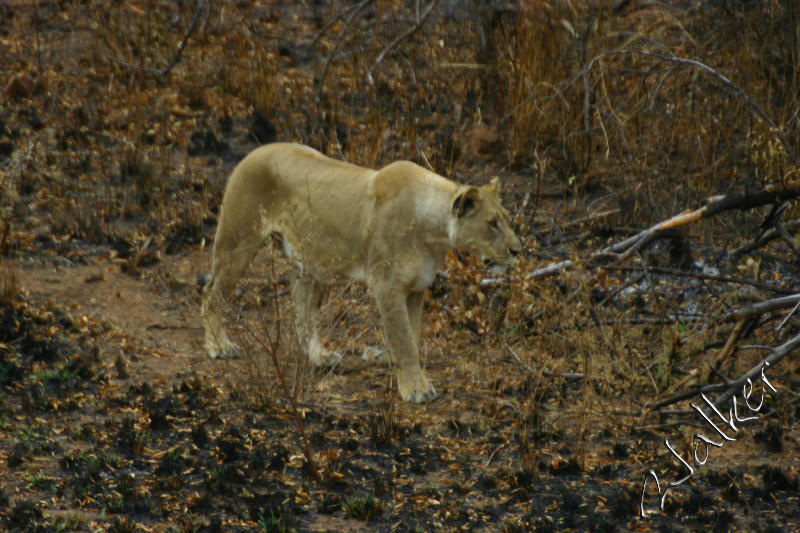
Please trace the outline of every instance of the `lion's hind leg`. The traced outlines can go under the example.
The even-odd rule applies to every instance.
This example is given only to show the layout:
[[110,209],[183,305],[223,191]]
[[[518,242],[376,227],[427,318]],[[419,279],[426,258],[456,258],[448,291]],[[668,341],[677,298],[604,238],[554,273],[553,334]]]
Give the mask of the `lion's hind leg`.
[[315,366],[333,366],[341,359],[340,355],[325,348],[319,337],[318,326],[318,319],[319,309],[322,303],[324,295],[324,290],[320,283],[309,276],[294,271],[291,275],[291,292],[294,309],[295,331],[300,348],[308,357],[310,362]]
[[244,274],[262,244],[260,236],[254,232],[248,235],[239,235],[232,239],[226,233],[227,229],[223,219],[217,233],[213,253],[211,281],[205,287],[203,293],[202,315],[205,329],[205,349],[212,358],[227,358],[240,356],[240,348],[229,338],[225,329],[223,315],[233,295],[237,283]]

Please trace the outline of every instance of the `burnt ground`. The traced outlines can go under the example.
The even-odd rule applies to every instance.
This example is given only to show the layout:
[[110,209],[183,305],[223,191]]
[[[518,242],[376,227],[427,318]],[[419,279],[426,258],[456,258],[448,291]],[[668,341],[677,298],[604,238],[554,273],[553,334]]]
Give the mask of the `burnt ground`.
[[[795,531],[800,525],[800,386],[796,353],[766,372],[777,391],[767,394],[758,420],[743,421],[689,481],[669,492],[661,513],[651,479],[645,500],[650,517],[639,519],[642,480],[652,468],[663,485],[687,475],[664,441],[690,462],[694,433],[720,439],[699,414],[656,413],[653,404],[700,385],[741,375],[800,328],[786,308],[749,319],[725,352],[734,324],[722,317],[748,304],[799,291],[797,254],[784,239],[737,256],[733,251],[758,235],[770,212],[728,213],[676,233],[618,265],[587,264],[581,258],[717,193],[750,191],[766,184],[796,187],[798,176],[767,131],[713,85],[651,66],[606,60],[607,77],[589,80],[603,96],[586,99],[561,86],[566,110],[534,108],[529,131],[503,116],[530,101],[527,90],[515,101],[509,76],[572,76],[579,58],[637,32],[732,73],[782,125],[794,114],[792,46],[794,3],[774,1],[779,17],[756,4],[672,2],[620,11],[556,10],[525,2],[486,11],[481,3],[442,2],[420,30],[402,41],[366,81],[377,54],[415,23],[412,2],[351,3],[265,1],[170,3],[147,0],[110,5],[79,2],[14,0],[0,7],[0,216],[0,528],[10,531],[618,531]],[[333,369],[311,370],[293,352],[284,264],[267,250],[255,263],[239,291],[230,318],[246,357],[218,362],[203,356],[197,279],[207,268],[224,180],[237,159],[260,143],[281,139],[308,143],[332,155],[375,167],[406,157],[460,181],[481,184],[497,173],[503,177],[503,194],[525,243],[524,257],[511,278],[487,285],[474,257],[452,253],[426,299],[423,362],[441,396],[427,405],[400,403],[388,367],[360,360],[361,349],[383,342],[374,305],[362,286],[335,287],[324,306],[326,342],[344,357]],[[519,60],[529,21],[547,22],[546,39],[531,33],[532,43],[559,56],[564,71]],[[578,268],[533,281],[524,274],[566,257],[579,260]],[[608,34],[549,42],[552,28],[599,28]],[[193,20],[199,21],[173,71],[159,74],[170,62]],[[782,214],[795,233],[797,206],[791,203]],[[605,118],[583,145],[585,122]],[[639,89],[647,94],[642,107],[626,107]],[[751,48],[725,48],[741,34]],[[688,409],[695,396],[666,409]]]
[[[659,472],[662,484],[683,475],[675,460],[664,454],[663,435],[686,449],[679,427],[659,427],[655,415],[634,421],[615,413],[616,400],[596,395],[587,410],[613,418],[583,432],[584,443],[576,441],[583,386],[573,380],[553,377],[545,387],[503,351],[483,353],[480,367],[492,366],[491,377],[465,379],[461,354],[428,349],[427,368],[442,396],[430,405],[414,406],[393,400],[386,367],[367,365],[351,353],[332,371],[308,376],[300,407],[305,431],[324,480],[316,482],[308,471],[292,413],[273,380],[263,381],[248,361],[216,361],[202,357],[195,278],[207,261],[206,251],[175,255],[134,278],[104,259],[87,266],[39,266],[18,270],[18,281],[26,292],[2,307],[2,438],[4,525],[9,531],[85,530],[132,531],[441,531],[473,530],[532,531],[648,529],[793,530],[798,525],[797,428],[800,406],[791,402],[777,410],[775,398],[766,399],[766,420],[743,423],[736,441],[711,450],[709,463],[689,482],[668,496],[665,512],[643,521],[637,517],[643,472],[652,467]],[[367,301],[338,323],[375,330]],[[479,336],[453,341],[445,331],[433,346],[485,343]],[[254,303],[240,309],[246,316],[265,312]],[[647,501],[651,511],[657,505],[653,490]],[[783,388],[793,381],[771,380]]]

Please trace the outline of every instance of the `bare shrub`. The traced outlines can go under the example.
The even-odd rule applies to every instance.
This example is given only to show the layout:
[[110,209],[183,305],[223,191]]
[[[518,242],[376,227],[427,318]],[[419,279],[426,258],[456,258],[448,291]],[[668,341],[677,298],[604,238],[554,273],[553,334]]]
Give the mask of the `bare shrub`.
[[0,302],[7,303],[13,301],[17,296],[19,292],[19,288],[17,278],[16,268],[11,259],[11,255],[13,247],[10,241],[11,235],[11,226],[10,221],[0,220]]
[[305,459],[308,473],[319,482],[322,478],[312,446],[305,429],[303,404],[311,381],[311,370],[309,362],[300,349],[293,331],[294,318],[290,308],[285,305],[284,291],[278,280],[278,267],[273,259],[270,263],[270,270],[266,287],[256,299],[248,298],[244,305],[255,305],[262,309],[255,316],[251,313],[227,313],[228,323],[235,324],[230,333],[239,343],[249,380],[236,386],[259,408],[269,408],[285,413],[293,426],[292,434],[296,439]]
[[[495,31],[496,48],[500,51],[498,59],[498,72],[504,91],[504,109],[507,119],[510,153],[513,158],[527,160],[537,146],[565,138],[568,133],[580,130],[581,118],[580,92],[574,90],[566,94],[555,85],[566,77],[578,59],[571,49],[576,43],[578,36],[574,29],[577,22],[577,15],[568,2],[556,0],[549,2],[521,2],[515,18],[503,32]],[[583,50],[581,55],[585,58],[587,51]]]
[[274,52],[245,26],[235,29],[230,38],[230,45],[232,50],[224,55],[225,61],[220,67],[221,84],[224,89],[250,106],[264,117],[273,117],[280,103],[281,92],[283,88],[275,68]]
[[[798,97],[796,70],[800,46],[792,21],[798,20],[798,6],[788,1],[766,5],[738,4],[731,10],[709,2],[695,12],[650,5],[614,12],[606,2],[577,3],[555,0],[548,2],[520,2],[512,14],[494,25],[495,60],[503,102],[501,122],[508,137],[509,156],[520,162],[530,162],[535,151],[545,149],[545,155],[558,156],[559,166],[552,166],[566,186],[593,192],[607,191],[619,196],[626,221],[656,219],[709,195],[764,183],[787,183],[797,179],[785,146],[796,146],[800,125],[797,121]],[[713,28],[714,38],[697,38],[706,28]],[[680,64],[658,58],[689,58]],[[764,120],[753,105],[763,110],[771,123]],[[707,69],[690,63],[699,60]]]

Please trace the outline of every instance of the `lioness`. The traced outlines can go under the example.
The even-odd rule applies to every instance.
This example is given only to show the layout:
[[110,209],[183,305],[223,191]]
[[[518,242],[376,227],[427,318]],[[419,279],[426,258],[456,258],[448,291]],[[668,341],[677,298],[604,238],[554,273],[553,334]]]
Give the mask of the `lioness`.
[[317,332],[317,315],[322,293],[321,284],[363,279],[375,295],[391,354],[397,365],[397,385],[404,401],[423,402],[435,398],[436,392],[419,365],[420,332],[424,290],[431,284],[447,250],[455,248],[474,253],[496,269],[506,270],[522,247],[499,200],[497,179],[482,187],[460,185],[408,161],[398,161],[376,171],[327,157],[314,149],[297,144],[277,143],[256,148],[236,166],[226,187],[213,249],[213,269],[210,283],[204,288],[203,305],[206,350],[213,357],[236,356],[239,349],[227,337],[221,318],[222,307],[259,248],[271,236],[277,236],[293,268],[291,274],[291,292],[295,313],[295,329],[300,346],[314,364],[321,365],[331,356],[320,341]]

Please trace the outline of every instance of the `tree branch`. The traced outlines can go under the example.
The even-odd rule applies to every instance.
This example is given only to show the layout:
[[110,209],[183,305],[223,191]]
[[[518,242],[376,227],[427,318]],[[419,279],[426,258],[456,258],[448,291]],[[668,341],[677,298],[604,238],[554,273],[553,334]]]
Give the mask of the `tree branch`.
[[[681,277],[685,277],[730,283],[751,286],[781,294],[794,294],[796,290],[787,289],[775,284],[769,284],[751,280],[711,274],[707,274],[703,272],[687,271],[662,267],[647,267],[651,273]],[[638,271],[642,269],[637,267],[615,266],[592,264],[591,266],[607,270],[622,271]]]
[[800,301],[800,293],[768,300],[754,304],[732,311],[721,317],[722,321],[739,321],[748,317],[794,306]]
[[109,58],[110,61],[130,69],[137,70],[163,78],[167,76],[179,61],[186,46],[190,38],[193,34],[198,24],[200,16],[205,5],[205,0],[198,0],[192,21],[184,37],[180,42],[175,55],[168,65],[162,70],[148,67],[136,66],[115,58]]
[[419,30],[419,29],[430,14],[439,2],[441,0],[431,0],[424,12],[420,15],[417,11],[417,17],[416,24],[395,39],[379,54],[367,73],[367,81],[371,84],[375,83],[374,82],[372,74],[377,67],[383,60],[387,53],[394,49],[398,44]]
[[[641,249],[657,237],[659,233],[669,229],[680,227],[731,209],[746,210],[782,201],[792,200],[800,197],[800,187],[788,188],[771,190],[767,189],[751,194],[736,194],[710,197],[702,207],[692,210],[687,210],[622,241],[590,254],[588,260],[609,259],[624,260],[636,251]],[[554,274],[564,269],[574,266],[575,260],[565,260],[534,271],[527,276],[532,279]]]
[[[690,398],[705,392],[724,391],[713,403],[715,407],[719,408],[734,396],[747,382],[760,375],[766,364],[773,366],[794,350],[800,347],[800,333],[799,333],[777,348],[771,348],[771,354],[753,367],[746,373],[729,384],[717,384],[709,385],[687,392],[654,405],[654,410],[681,400]],[[693,414],[695,410],[685,409],[687,410],[659,411],[665,415],[678,415]]]
[[[781,232],[776,228],[771,228],[749,243],[738,248],[730,252],[730,256],[737,259],[742,255],[757,249],[774,240],[782,237]],[[787,231],[793,231],[800,228],[800,220],[793,220],[782,224]]]

